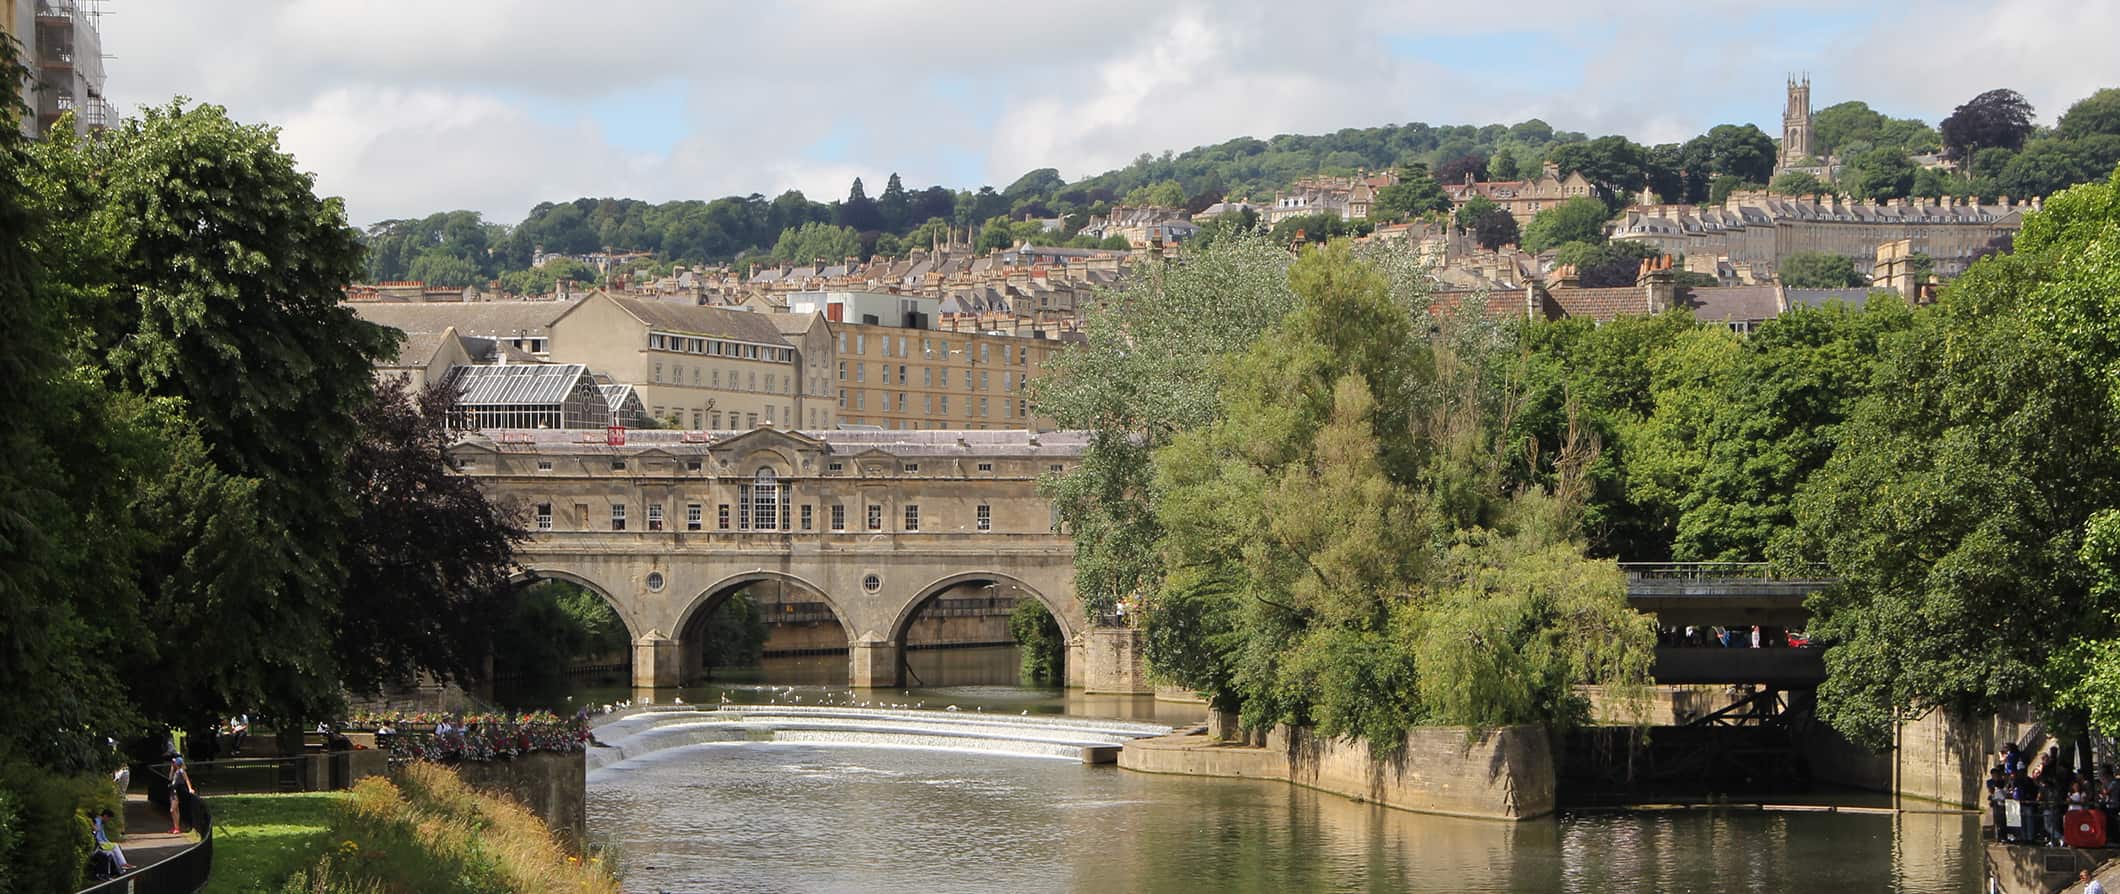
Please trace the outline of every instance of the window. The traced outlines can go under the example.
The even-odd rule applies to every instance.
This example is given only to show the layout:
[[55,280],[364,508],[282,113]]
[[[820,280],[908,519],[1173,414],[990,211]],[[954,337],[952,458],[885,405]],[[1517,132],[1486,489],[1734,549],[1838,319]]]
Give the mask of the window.
[[1013,390],[1015,386],[1014,383],[1014,374],[1011,372],[1004,372],[1004,390]]
[[902,357],[908,355],[908,339],[902,336],[898,338],[898,355]]
[[775,405],[767,405],[765,408],[765,420],[768,424],[772,424],[775,420]]
[[536,506],[535,514],[536,522],[536,530],[543,531],[549,531],[553,529],[553,516],[552,503],[541,503]]
[[856,409],[861,410],[865,410],[866,400],[865,402],[866,392],[862,391],[855,394]]
[[809,504],[803,504],[800,508],[800,529],[804,531],[809,531],[813,529],[813,515],[814,507]]
[[934,408],[934,395],[930,394],[923,394],[922,411],[923,415],[933,415],[935,411]]
[[702,429],[704,411],[700,409],[694,409],[691,414],[692,416],[692,429],[697,430]]
[[755,473],[752,486],[752,521],[756,530],[775,530],[781,528],[780,490],[775,473],[768,467],[762,467]]
[[844,382],[847,378],[847,365],[846,361],[839,361],[837,365],[837,379]]
[[712,387],[718,388],[721,387],[721,370],[718,368],[712,370],[710,380]]
[[841,353],[847,352],[848,348],[848,344],[847,333],[843,332],[837,333],[837,350]]
[[765,377],[765,390],[772,392],[777,390],[776,383],[776,378],[775,374],[769,373]]
[[695,458],[686,460],[686,467],[687,471],[697,472],[702,470],[703,464],[702,460]]
[[842,389],[837,396],[837,406],[841,409],[847,408],[848,404],[848,393]]
[[915,532],[919,530],[919,508],[917,504],[906,504],[904,508],[904,531]]
[[748,373],[748,390],[754,391],[758,391],[758,374],[755,370]]
[[758,428],[758,417],[756,413],[745,413],[746,423],[745,428],[750,429]]
[[867,508],[867,530],[878,531],[882,530],[882,506],[878,504],[870,504]]
[[703,381],[703,368],[695,366],[692,370],[692,384],[696,387],[701,385]]
[[610,461],[610,468],[614,471],[622,471],[626,470],[627,466],[626,460],[620,459],[615,459]]
[[1048,467],[1050,472],[1058,473],[1063,471],[1064,469],[1063,465],[1059,464],[1053,464]]
[[703,529],[703,508],[702,504],[693,503],[686,506],[686,531],[698,531]]
[[923,366],[923,387],[933,387],[933,367],[927,367]]
[[964,387],[969,390],[974,388],[974,371],[968,368],[964,370]]
[[722,415],[720,411],[712,411],[710,414],[711,428],[714,430],[722,430]]
[[980,397],[978,404],[978,415],[982,417],[990,416],[988,397]]
[[866,382],[865,371],[865,364],[855,363],[855,382]]
[[839,472],[844,470],[844,464],[840,462],[833,462],[828,464],[827,469],[832,472]]
[[981,504],[976,507],[976,523],[978,531],[992,531],[992,524],[991,507],[987,504]]
[[977,463],[977,471],[984,472],[989,472],[993,471],[993,463],[988,462]]
[[939,413],[946,416],[950,413],[949,398],[948,394],[944,394],[939,396]]
[[653,382],[660,383],[664,381],[663,366],[659,361],[653,365]]
[[908,383],[908,370],[906,365],[899,365],[897,368],[897,379],[899,384],[904,385]]
[[917,473],[921,466],[917,463],[909,463],[904,465],[903,472],[910,473]]
[[626,527],[626,508],[624,504],[610,504],[611,531],[624,531]]
[[865,334],[857,334],[856,339],[856,347],[855,354],[866,354],[866,338]]
[[552,471],[554,467],[552,460],[537,460],[536,467],[538,471]]
[[731,527],[731,519],[730,506],[727,504],[719,504],[717,508],[717,530],[729,530]]
[[896,408],[898,412],[905,412],[907,404],[907,395],[903,392],[896,393]]
[[652,531],[661,531],[663,527],[663,508],[661,503],[650,503],[647,509],[647,530]]
[[979,374],[979,390],[990,390],[990,382],[989,373],[982,370]]
[[836,532],[845,530],[845,506],[842,504],[835,504],[831,506],[831,530]]

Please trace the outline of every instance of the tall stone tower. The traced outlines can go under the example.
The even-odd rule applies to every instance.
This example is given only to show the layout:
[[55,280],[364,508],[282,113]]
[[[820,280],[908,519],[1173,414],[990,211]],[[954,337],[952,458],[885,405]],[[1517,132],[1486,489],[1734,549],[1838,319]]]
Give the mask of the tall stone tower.
[[1812,155],[1811,138],[1812,114],[1809,79],[1807,74],[1800,79],[1792,76],[1787,80],[1787,102],[1784,115],[1783,137],[1781,141],[1778,168],[1785,168],[1801,159]]

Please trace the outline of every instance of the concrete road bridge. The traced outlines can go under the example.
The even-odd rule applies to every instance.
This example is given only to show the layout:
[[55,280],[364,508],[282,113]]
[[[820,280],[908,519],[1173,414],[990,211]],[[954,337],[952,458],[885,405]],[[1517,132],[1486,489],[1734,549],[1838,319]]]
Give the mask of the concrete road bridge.
[[[1624,563],[1629,603],[1639,611],[1655,615],[1661,628],[1709,627],[1748,628],[1755,625],[1780,631],[1802,630],[1810,619],[1804,600],[1838,581],[1818,569],[1791,571],[1763,563]],[[1726,648],[1719,645],[1659,645],[1653,675],[1660,684],[1705,684],[1756,683],[1780,689],[1812,688],[1824,679],[1823,648]]]

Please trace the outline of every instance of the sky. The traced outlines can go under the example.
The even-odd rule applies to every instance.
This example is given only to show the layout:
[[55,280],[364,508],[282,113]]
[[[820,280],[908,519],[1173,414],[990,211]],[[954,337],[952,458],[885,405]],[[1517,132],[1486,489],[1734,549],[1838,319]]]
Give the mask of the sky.
[[226,106],[238,120],[271,123],[323,194],[344,196],[354,224],[463,208],[514,224],[536,203],[591,195],[663,200],[802,190],[815,200],[842,198],[856,175],[874,196],[893,171],[911,188],[1003,186],[1031,168],[1054,167],[1070,180],[1123,165],[1139,154],[1255,137],[1411,122],[1485,125],[1539,117],[1559,129],[1623,134],[1643,143],[1680,141],[1720,123],[1754,123],[1778,137],[1785,74],[1809,72],[1815,108],[1858,98],[1887,113],[1935,122],[1980,91],[2005,86],[2024,93],[2045,123],[2099,87],[2120,85],[2120,58],[2106,44],[2120,29],[2120,0],[1926,0],[1919,4],[1793,0],[1771,4],[1717,0],[1504,0],[1482,3],[1213,0],[1087,0],[1021,5],[990,0],[721,2],[696,0],[104,0],[109,97],[125,110],[182,96]]

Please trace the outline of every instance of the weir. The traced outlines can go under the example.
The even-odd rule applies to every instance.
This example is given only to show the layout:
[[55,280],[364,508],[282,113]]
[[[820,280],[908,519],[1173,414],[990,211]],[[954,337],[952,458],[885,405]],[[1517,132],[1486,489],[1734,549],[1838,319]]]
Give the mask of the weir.
[[595,732],[600,746],[589,749],[586,766],[593,780],[599,770],[664,750],[712,743],[797,742],[853,746],[964,750],[1099,763],[1105,752],[1132,740],[1169,734],[1171,727],[1148,723],[1068,717],[990,714],[960,710],[755,705],[702,709],[661,709],[648,711],[599,726]]

